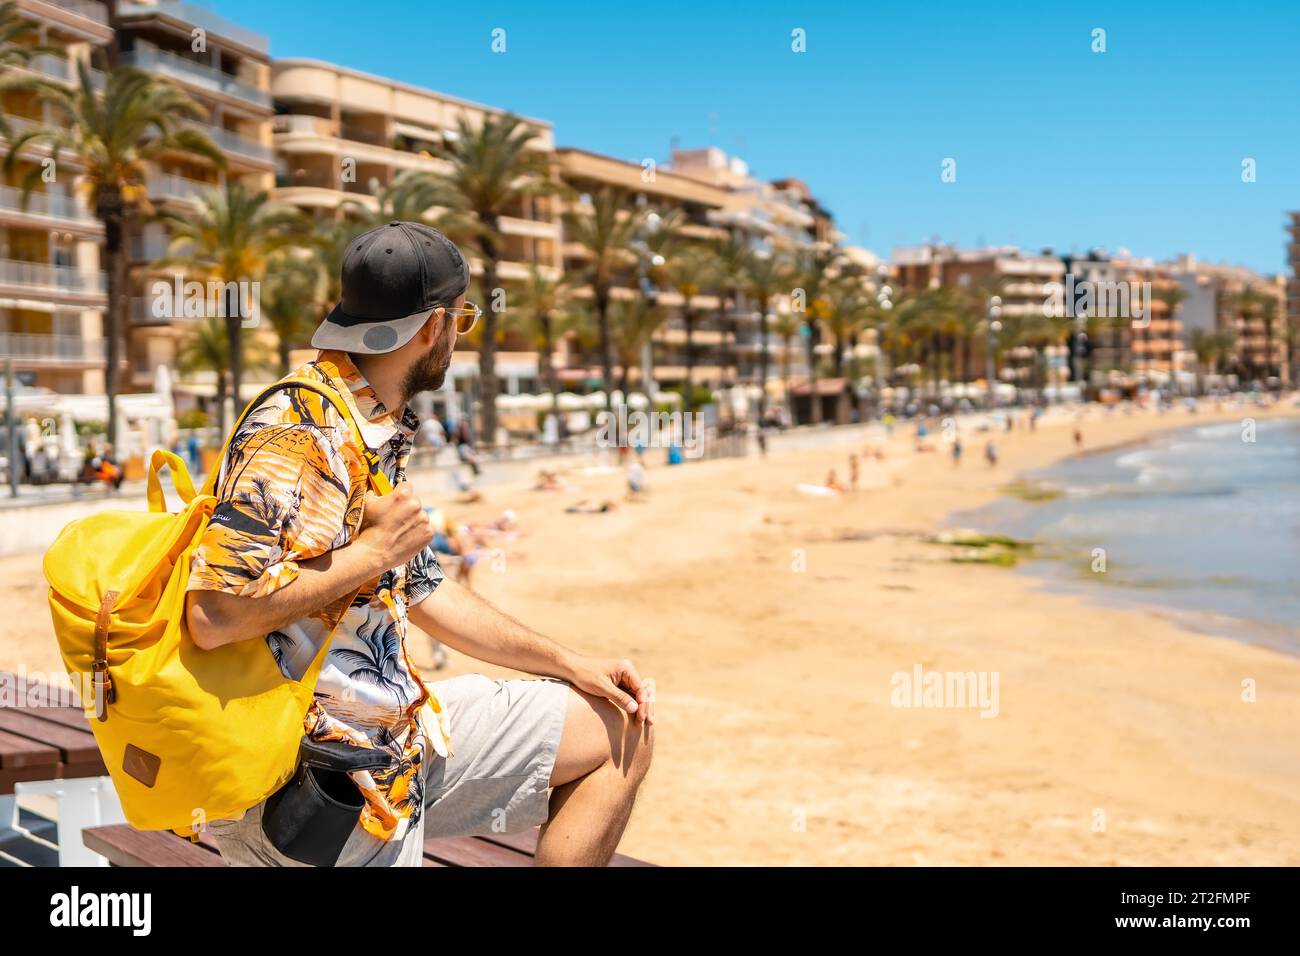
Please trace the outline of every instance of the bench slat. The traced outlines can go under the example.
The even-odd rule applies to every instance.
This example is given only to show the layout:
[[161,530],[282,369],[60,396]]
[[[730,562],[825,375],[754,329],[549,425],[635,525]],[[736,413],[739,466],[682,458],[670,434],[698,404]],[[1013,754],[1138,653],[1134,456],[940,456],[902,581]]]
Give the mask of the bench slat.
[[525,853],[473,837],[435,837],[424,840],[424,855],[426,859],[431,859],[449,866],[460,867],[530,867],[533,859]]
[[93,735],[88,718],[82,709],[69,707],[43,707],[41,708],[29,708],[25,712],[33,714],[44,720],[64,726],[68,728],[86,733],[93,739]]
[[127,824],[89,828],[82,831],[83,842],[87,848],[106,857],[114,865],[128,867],[220,867],[225,865],[220,855],[207,848],[167,832],[140,832]]
[[52,772],[61,764],[59,749],[48,744],[39,743],[0,729],[0,769],[7,770],[40,766],[49,768]]
[[[224,866],[223,861],[210,834],[203,834],[197,844],[167,831],[138,831],[126,824],[85,829],[83,833],[85,846],[105,856],[113,865],[134,867],[201,866]],[[536,830],[520,834],[497,834],[490,837],[464,837],[430,838],[425,841],[423,867],[510,867],[531,866],[532,856],[523,847],[536,842]],[[610,866],[649,866],[654,865],[619,855]],[[505,839],[510,840],[518,846],[502,845]]]
[[37,716],[39,711],[27,712],[14,709],[0,709],[0,730],[43,744],[55,746],[61,751],[62,761],[69,764],[93,763],[100,760],[99,750],[94,737],[88,730],[70,728],[58,722],[44,720]]
[[[480,839],[517,850],[531,856],[535,856],[540,830],[533,828],[525,831],[483,835]],[[656,867],[657,865],[622,854],[616,853],[607,866],[612,867]]]

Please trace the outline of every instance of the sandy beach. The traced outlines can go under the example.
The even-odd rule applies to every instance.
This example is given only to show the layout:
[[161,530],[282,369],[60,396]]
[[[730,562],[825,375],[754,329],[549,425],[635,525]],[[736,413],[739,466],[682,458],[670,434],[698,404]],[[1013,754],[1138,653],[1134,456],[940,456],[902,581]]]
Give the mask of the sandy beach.
[[[1040,589],[1031,577],[1000,567],[952,563],[946,549],[922,540],[955,512],[987,502],[1020,472],[1073,454],[1071,417],[997,436],[1002,461],[992,469],[982,459],[983,436],[969,435],[960,469],[943,453],[913,453],[910,428],[898,428],[881,461],[863,460],[863,488],[831,499],[797,494],[796,483],[822,481],[831,466],[847,481],[846,457],[869,443],[862,428],[779,437],[766,457],[663,466],[661,451],[648,457],[651,493],[644,503],[623,503],[621,474],[569,471],[570,492],[537,492],[518,485],[492,485],[479,505],[447,507],[453,517],[482,520],[513,507],[522,532],[479,566],[474,584],[501,608],[569,646],[600,655],[629,656],[658,683],[657,757],[621,849],[661,864],[794,864],[1245,865],[1300,864],[1300,659],[1184,629],[1158,609],[1106,608]],[[37,553],[0,558],[0,668],[58,669]],[[996,673],[1000,695],[997,717],[984,719],[976,709],[894,707],[891,676],[922,670]],[[1088,413],[1081,423],[1087,450],[1132,441],[1159,429],[1297,411],[1203,410],[1198,416]],[[619,502],[608,514],[566,515],[563,507],[582,497]],[[445,475],[415,477],[426,504],[444,503]],[[425,674],[437,678],[475,670],[504,675],[454,653],[450,669]],[[1241,700],[1246,678],[1257,683],[1257,702]],[[428,661],[428,645],[417,636],[411,653]]]

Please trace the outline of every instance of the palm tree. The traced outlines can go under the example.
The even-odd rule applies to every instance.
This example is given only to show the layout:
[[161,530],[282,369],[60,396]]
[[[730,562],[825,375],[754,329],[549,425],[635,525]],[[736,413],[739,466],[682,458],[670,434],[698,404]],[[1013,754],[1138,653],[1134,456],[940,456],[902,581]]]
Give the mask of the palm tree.
[[839,263],[839,250],[803,250],[796,259],[797,280],[802,291],[804,304],[803,319],[807,332],[807,357],[808,361],[811,419],[812,423],[820,423],[822,419],[821,403],[816,393],[818,375],[816,349],[820,339],[821,323],[830,316],[830,305],[827,295],[828,286],[836,273]]
[[1197,392],[1204,395],[1204,379],[1206,374],[1217,375],[1219,363],[1222,359],[1231,355],[1235,347],[1235,337],[1228,331],[1211,331],[1203,329],[1194,329],[1191,334],[1190,343],[1198,361],[1197,378]]
[[869,301],[861,276],[847,275],[836,278],[827,288],[827,298],[830,310],[827,326],[834,345],[832,360],[834,375],[840,378],[844,373],[843,355],[846,347],[854,342],[865,323]]
[[787,412],[793,421],[793,407],[791,395],[790,366],[790,358],[793,340],[799,333],[803,320],[799,314],[794,312],[777,312],[772,330],[780,337],[782,342],[781,365],[781,375],[783,386],[783,393]]
[[747,292],[756,303],[759,314],[760,348],[760,373],[759,418],[762,419],[766,411],[768,370],[769,364],[768,329],[769,304],[780,289],[788,287],[789,277],[789,265],[783,258],[761,249],[751,249],[744,261],[743,278]]
[[887,340],[894,353],[891,357],[893,365],[916,365],[921,372],[917,380],[923,380],[925,367],[933,350],[933,342],[941,321],[942,313],[936,289],[928,289],[918,293],[898,298],[890,312]]
[[226,432],[226,401],[229,394],[229,344],[222,321],[214,316],[203,319],[183,340],[177,355],[177,365],[180,371],[187,374],[202,371],[214,371],[216,376],[216,393],[219,433],[224,436]]
[[[273,205],[267,192],[250,192],[239,181],[231,181],[222,189],[212,189],[201,197],[197,211],[186,216],[170,213],[159,216],[171,224],[171,238],[167,254],[152,264],[154,269],[181,268],[192,278],[218,283],[227,290],[232,283],[261,283],[266,279],[269,263],[277,252],[304,243],[305,220],[297,209]],[[245,323],[243,303],[231,303],[229,291],[223,291],[220,314],[224,314],[231,359],[231,390],[237,402],[241,399],[243,373],[242,350],[238,345]]]
[[1274,322],[1277,310],[1277,299],[1273,296],[1262,292],[1254,286],[1246,285],[1232,299],[1232,305],[1242,321],[1243,326],[1247,332],[1252,320],[1262,320],[1264,335],[1264,356],[1261,375],[1260,363],[1252,359],[1249,366],[1251,377],[1263,380],[1266,388],[1268,378],[1272,375],[1273,359]]
[[[126,249],[129,224],[134,215],[149,209],[145,179],[147,164],[167,152],[177,151],[207,158],[224,169],[225,157],[207,137],[184,122],[204,118],[205,111],[176,85],[128,66],[114,68],[107,76],[102,95],[96,92],[87,64],[78,63],[78,84],[71,90],[38,78],[11,84],[29,90],[53,111],[54,122],[36,126],[13,138],[4,165],[6,175],[12,176],[20,154],[34,145],[48,146],[57,165],[60,155],[67,152],[80,168],[78,184],[105,230],[104,257],[107,272],[106,347],[105,388],[108,406],[108,441],[116,445],[116,409],[122,332],[129,292]],[[21,187],[24,203],[38,182],[44,169],[37,165],[22,178]]]
[[458,120],[457,134],[447,151],[450,170],[437,178],[436,201],[469,237],[469,245],[475,250],[482,266],[481,287],[489,298],[483,309],[480,357],[480,384],[482,392],[483,432],[488,443],[495,444],[497,419],[495,402],[498,390],[495,363],[499,319],[495,305],[500,260],[505,241],[500,228],[500,218],[513,214],[528,198],[559,192],[543,154],[528,147],[536,132],[517,116],[488,114],[475,126],[463,114]]
[[711,243],[710,250],[715,267],[715,274],[719,289],[719,304],[720,326],[728,337],[725,359],[731,366],[731,374],[727,376],[728,384],[734,384],[739,376],[739,357],[736,347],[738,315],[742,295],[747,285],[747,267],[751,250],[748,242],[733,234]]
[[537,341],[540,361],[540,377],[552,396],[558,396],[560,390],[559,379],[554,366],[555,344],[561,333],[559,325],[565,321],[564,313],[569,291],[567,277],[562,276],[558,279],[549,278],[536,264],[531,264],[529,276],[518,298],[516,308],[506,315],[514,317],[514,324],[528,333]]
[[352,196],[346,197],[340,205],[340,209],[355,226],[358,234],[383,225],[394,220],[407,221],[420,221],[426,219],[430,210],[442,196],[440,180],[424,170],[407,170],[398,174],[391,183],[380,188],[374,196],[377,204],[373,206]]
[[685,378],[684,389],[685,409],[688,413],[694,410],[694,390],[693,371],[695,362],[694,339],[695,324],[698,318],[695,308],[694,301],[717,276],[718,265],[711,252],[703,246],[686,247],[672,259],[667,267],[667,281],[670,287],[682,297],[681,313],[685,334]]
[[[632,367],[640,365],[643,347],[652,337],[665,318],[664,310],[647,298],[640,297],[618,300],[612,306],[613,319],[612,326],[620,369],[619,387],[626,403],[629,392],[630,374]],[[649,391],[649,377],[643,367],[641,373],[642,390],[646,397],[648,409],[652,408],[653,398]]]
[[591,291],[596,314],[602,369],[602,383],[607,409],[611,407],[610,395],[613,387],[613,364],[610,313],[611,291],[618,273],[636,260],[633,247],[645,218],[646,212],[626,205],[618,193],[605,186],[577,209],[564,213],[565,240],[579,244],[587,253],[587,263],[581,274]]
[[289,353],[292,349],[310,340],[313,331],[317,324],[313,311],[319,283],[319,268],[315,261],[281,251],[268,258],[268,268],[261,299],[261,312],[267,319],[276,335],[279,374],[286,375],[290,371]]
[[984,375],[984,370],[976,368],[974,363],[975,343],[980,336],[988,336],[988,312],[991,298],[1004,295],[1004,279],[999,276],[990,276],[970,285],[957,287],[957,293],[951,304],[950,324],[955,338],[954,348],[960,353],[960,359],[954,358],[954,378],[963,382],[969,382]]

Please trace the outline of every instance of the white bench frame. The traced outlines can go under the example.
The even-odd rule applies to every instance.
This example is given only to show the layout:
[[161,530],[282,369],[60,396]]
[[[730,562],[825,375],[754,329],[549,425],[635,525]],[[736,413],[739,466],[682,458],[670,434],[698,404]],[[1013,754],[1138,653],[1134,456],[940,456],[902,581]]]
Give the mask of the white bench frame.
[[47,842],[34,835],[19,823],[18,805],[24,796],[48,796],[55,798],[57,810],[57,834],[59,863],[60,867],[81,866],[108,867],[108,859],[85,848],[81,835],[83,828],[117,824],[126,822],[110,776],[93,777],[21,782],[15,783],[15,793],[0,796],[0,839],[14,832],[43,843]]

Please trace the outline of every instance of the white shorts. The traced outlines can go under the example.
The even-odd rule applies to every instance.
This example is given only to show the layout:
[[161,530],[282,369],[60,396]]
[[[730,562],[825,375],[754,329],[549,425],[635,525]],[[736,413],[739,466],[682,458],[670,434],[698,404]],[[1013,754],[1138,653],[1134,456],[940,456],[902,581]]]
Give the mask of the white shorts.
[[[400,840],[378,841],[358,825],[343,848],[337,866],[422,866],[423,842],[427,837],[467,836],[528,830],[548,820],[550,780],[561,738],[569,696],[569,683],[555,679],[497,679],[471,674],[431,683],[431,688],[446,709],[454,754],[446,759],[433,753],[425,768],[423,813]],[[260,825],[264,804],[258,804],[236,820],[213,821],[208,829],[227,863],[237,866],[305,866],[281,854],[267,839]]]

